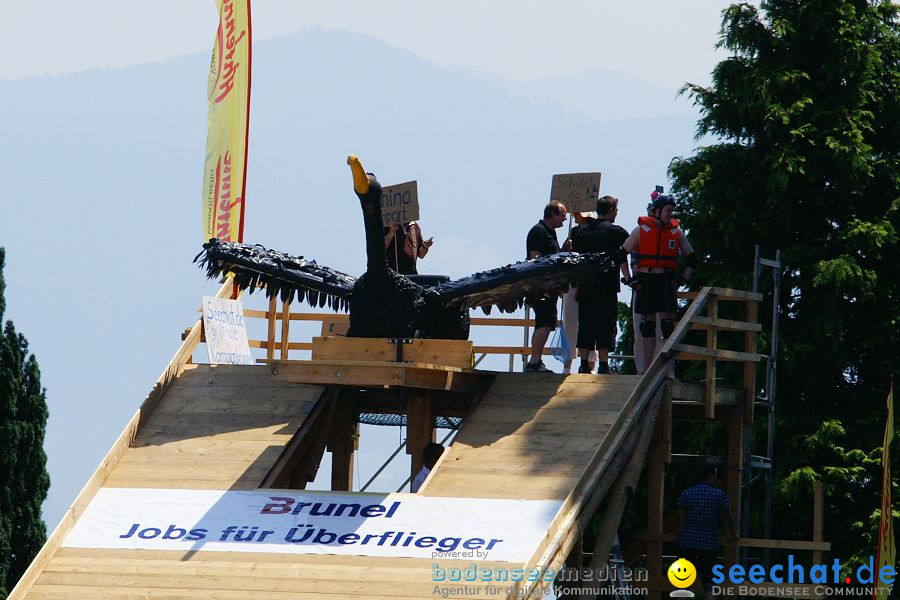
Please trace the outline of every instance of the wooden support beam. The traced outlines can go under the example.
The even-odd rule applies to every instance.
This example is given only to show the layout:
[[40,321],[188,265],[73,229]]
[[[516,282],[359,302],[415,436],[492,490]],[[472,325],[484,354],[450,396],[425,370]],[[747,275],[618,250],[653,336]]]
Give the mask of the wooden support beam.
[[[813,543],[822,543],[824,539],[824,520],[823,516],[824,506],[824,485],[822,481],[815,481],[814,486],[813,528]],[[812,564],[822,564],[822,549],[813,550],[812,559]]]
[[[717,287],[710,287],[710,294],[724,300],[733,301],[754,301],[758,302],[763,300],[763,296],[761,293]],[[678,292],[678,298],[692,299],[697,297],[700,292]]]
[[336,401],[326,449],[332,454],[332,466],[331,487],[332,491],[352,491],[353,473],[353,462],[354,452],[358,446],[358,418],[354,411],[352,400],[353,390],[342,390],[339,394]]
[[[662,574],[662,542],[657,540],[661,540],[663,533],[664,516],[665,472],[665,459],[666,453],[663,423],[657,422],[653,435],[649,452],[648,473],[647,535],[654,540],[647,543],[646,550],[647,569],[651,577]],[[660,600],[659,591],[649,590],[648,600]]]
[[[673,380],[668,384],[671,388],[672,399],[674,402],[689,403],[696,403],[700,405],[705,405],[704,400],[705,385],[691,382],[677,380]],[[721,386],[716,388],[716,398],[718,406],[742,405],[744,401],[744,395],[743,390]]]
[[[725,475],[726,483],[726,493],[735,516],[736,528],[735,535],[740,535],[741,529],[741,496],[743,476],[744,456],[744,442],[745,430],[742,411],[736,409],[729,420],[728,441],[728,461]],[[737,553],[738,547],[732,543],[726,543],[725,547],[726,569],[737,562]]]
[[[651,412],[644,417],[645,421],[643,425],[639,440],[630,457],[627,465],[617,478],[613,488],[593,550],[589,568],[593,570],[599,569],[608,559],[627,501],[633,493],[647,457],[648,448],[653,437],[658,436],[658,441],[664,450],[664,454],[668,453],[669,434],[665,417],[661,418],[655,417]],[[670,405],[670,389],[667,385],[663,392],[663,400],[660,406],[660,414],[665,414],[667,397]]]
[[275,336],[276,318],[277,296],[273,294],[270,298],[267,314],[267,318],[268,322],[267,326],[266,351],[266,358],[273,361],[275,352]]
[[721,349],[712,349],[701,346],[682,344],[674,344],[671,349],[680,353],[677,357],[680,360],[706,360],[710,357],[724,361],[740,361],[759,362],[763,357],[756,353],[741,352]]
[[[752,538],[742,538],[737,539],[734,545],[739,548],[749,548],[812,551],[820,550],[826,552],[831,550],[831,542],[820,542],[801,540],[787,540]],[[668,533],[661,536],[657,541],[673,543],[677,540],[676,534],[672,533]],[[654,541],[648,534],[642,537],[646,541]],[[725,537],[720,536],[720,543],[728,542]]]
[[[704,392],[705,410],[705,415],[707,419],[712,419],[715,415],[716,391],[716,356],[711,356],[706,359],[705,388]],[[716,327],[712,326],[707,329],[707,337],[706,341],[707,349],[713,350],[717,350],[718,334]],[[718,298],[714,296],[710,298],[707,307],[709,320],[714,323],[718,318]]]
[[427,444],[435,441],[434,419],[431,408],[432,402],[430,395],[422,393],[417,394],[407,393],[406,398],[407,436],[406,453],[411,455],[411,477],[415,477],[423,467],[422,451]]
[[[263,488],[291,488],[304,489],[307,482],[314,479],[325,443],[322,439],[329,428],[335,401],[339,390],[332,388],[326,388],[312,410],[286,446],[260,485]],[[322,450],[317,453],[312,448],[320,446]],[[311,472],[312,478],[308,478]],[[301,477],[296,475],[302,473]]]
[[282,303],[281,320],[281,331],[280,354],[281,360],[287,360],[289,351],[289,338],[290,316],[290,305],[291,301],[289,297],[287,300]]

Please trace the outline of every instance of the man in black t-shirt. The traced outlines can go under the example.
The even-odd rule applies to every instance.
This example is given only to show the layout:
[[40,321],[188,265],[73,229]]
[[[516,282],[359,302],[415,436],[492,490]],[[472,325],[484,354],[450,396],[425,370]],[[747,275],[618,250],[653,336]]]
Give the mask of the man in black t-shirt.
[[590,279],[579,281],[577,298],[579,322],[577,346],[581,362],[578,373],[590,373],[588,358],[590,352],[596,348],[598,355],[598,374],[609,374],[608,355],[615,343],[619,285],[618,272],[628,255],[622,249],[622,245],[629,235],[627,231],[614,223],[617,213],[618,198],[605,196],[597,201],[598,219],[582,227],[573,239],[573,250],[577,252],[605,252],[615,261],[616,268],[597,274]]
[[[539,296],[527,297],[526,302],[534,310],[535,326],[531,341],[532,353],[524,372],[550,372],[541,360],[543,351],[550,334],[557,325],[557,294],[555,290]],[[555,231],[565,223],[567,215],[566,208],[561,202],[553,200],[544,208],[543,219],[531,228],[526,239],[526,260],[558,253],[560,249]]]

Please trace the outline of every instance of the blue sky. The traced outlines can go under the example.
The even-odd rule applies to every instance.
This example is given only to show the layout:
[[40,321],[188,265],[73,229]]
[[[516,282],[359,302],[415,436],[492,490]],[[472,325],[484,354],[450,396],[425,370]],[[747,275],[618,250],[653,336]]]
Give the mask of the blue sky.
[[[664,183],[668,159],[694,149],[692,107],[675,93],[684,82],[706,83],[721,53],[715,50],[723,1],[617,3],[519,1],[431,3],[397,1],[297,2],[274,0],[254,4],[255,59],[246,240],[309,256],[352,274],[362,271],[361,241],[352,235],[359,223],[343,158],[353,151],[387,183],[418,179],[425,235],[436,239],[426,270],[458,276],[522,258],[524,233],[540,214],[554,172],[603,171],[602,191],[623,199],[622,224],[631,227],[654,184]],[[7,247],[7,315],[28,338],[42,368],[51,412],[46,446],[53,485],[44,515],[52,528],[131,416],[176,348],[180,330],[192,322],[201,295],[216,291],[190,263],[200,243],[200,180],[205,139],[205,69],[216,24],[212,0],[163,0],[153,3],[57,2],[12,3],[0,24],[0,78],[0,174],[7,186],[0,223],[0,245]],[[343,125],[345,114],[332,114],[350,92],[332,79],[355,58],[384,57],[372,67],[374,80],[389,82],[400,100],[369,99],[371,131]],[[402,436],[396,429],[384,429],[374,444],[390,453]],[[452,190],[425,157],[438,155],[452,176]],[[363,482],[381,461],[360,466]],[[141,89],[153,81],[153,103]],[[402,479],[403,464],[389,476]],[[140,222],[139,232],[122,226]]]

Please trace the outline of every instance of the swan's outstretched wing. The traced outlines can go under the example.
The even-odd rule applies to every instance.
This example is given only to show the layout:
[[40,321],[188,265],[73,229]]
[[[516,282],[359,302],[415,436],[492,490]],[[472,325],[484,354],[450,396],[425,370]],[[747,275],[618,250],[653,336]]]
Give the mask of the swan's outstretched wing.
[[430,289],[438,294],[446,306],[464,309],[481,306],[487,314],[493,305],[505,312],[511,312],[522,305],[526,296],[539,295],[545,292],[614,268],[610,255],[603,253],[559,253],[531,260],[519,262],[434,286]]
[[248,289],[251,294],[257,287],[265,287],[267,297],[277,294],[284,300],[295,295],[301,300],[306,300],[310,305],[321,307],[327,305],[334,310],[347,310],[356,278],[324,266],[318,265],[315,261],[293,256],[257,245],[228,242],[213,239],[203,245],[204,249],[194,260],[206,268],[207,276],[213,278],[229,272],[234,273],[236,285],[241,289]]

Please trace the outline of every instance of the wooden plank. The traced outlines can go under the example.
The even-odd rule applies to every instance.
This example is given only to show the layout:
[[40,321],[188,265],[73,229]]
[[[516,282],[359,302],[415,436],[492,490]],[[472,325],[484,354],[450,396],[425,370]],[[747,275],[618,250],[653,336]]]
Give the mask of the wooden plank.
[[557,436],[592,439],[602,438],[619,416],[619,412],[599,413],[593,423],[584,419],[575,423],[550,423],[540,420],[532,420],[522,423],[488,422],[473,417],[464,434],[457,438],[457,443],[466,443],[477,438],[492,437],[523,436],[527,437],[542,436]]
[[463,372],[452,367],[443,368],[430,365],[415,364],[409,365],[394,363],[341,362],[317,360],[315,361],[290,361],[286,363],[274,363],[270,366],[275,373],[276,380],[287,383],[297,383],[369,387],[391,386],[441,390],[468,393],[475,392],[492,379],[494,374],[486,372]]
[[[672,391],[672,398],[674,402],[690,402],[704,404],[704,386],[700,384],[678,380],[674,380],[669,383]],[[743,390],[718,386],[716,388],[716,396],[717,404],[722,405],[731,405],[742,404],[744,399]]]
[[487,406],[482,405],[469,417],[481,423],[507,423],[525,425],[534,422],[548,425],[589,424],[599,413],[619,413],[624,401],[603,401],[597,403],[596,409],[592,409],[592,405],[581,406],[574,408],[563,408],[543,405],[536,408],[532,407],[524,408],[529,412],[523,416],[522,411],[513,411],[506,407],[491,404]]
[[[289,593],[296,594],[300,591],[326,597],[338,594],[345,596],[370,595],[404,597],[430,597],[436,583],[424,577],[419,581],[412,581],[403,583],[368,580],[363,576],[339,581],[316,578],[301,580],[294,578],[277,579],[220,575],[214,576],[198,576],[169,574],[164,577],[154,574],[132,573],[51,573],[42,574],[36,584],[43,586],[64,586],[117,589],[124,591],[160,588],[190,591],[197,590],[216,591],[215,597],[219,597],[218,592],[244,592]],[[465,585],[441,581],[441,586],[459,590],[465,590]],[[496,586],[501,593],[488,597],[504,597],[505,586]],[[478,586],[481,591],[485,591],[484,586]]]
[[[694,345],[682,344],[676,344],[672,346],[672,350],[694,356],[698,356],[705,360],[710,357],[720,360],[731,361],[741,361],[758,362],[763,359],[760,354],[719,349],[712,349]],[[683,358],[679,355],[679,359]]]
[[[706,330],[711,328],[715,328],[722,331],[742,331],[761,332],[761,324],[755,321],[751,322],[733,320],[720,318],[712,319],[710,317],[696,316],[691,322],[691,330]],[[754,306],[754,303],[749,303],[748,306]]]
[[[482,446],[490,446],[492,451],[497,449],[514,450],[529,452],[541,452],[555,450],[585,451],[597,448],[603,440],[604,436],[588,438],[576,437],[567,437],[554,434],[532,435],[514,435],[502,436],[497,434],[477,433],[455,440],[454,446],[458,444],[463,447]],[[597,426],[599,431],[602,426]]]
[[[710,294],[718,297],[723,300],[734,301],[753,301],[760,302],[764,299],[762,294],[748,291],[717,287],[709,287]],[[678,298],[694,299],[698,296],[698,292],[678,292]]]
[[[379,338],[313,337],[312,360],[346,361],[395,362],[397,354],[397,344],[389,343],[387,339]],[[472,365],[473,342],[466,340],[412,339],[410,344],[403,344],[402,351],[403,362],[451,366],[463,369],[470,369]]]

